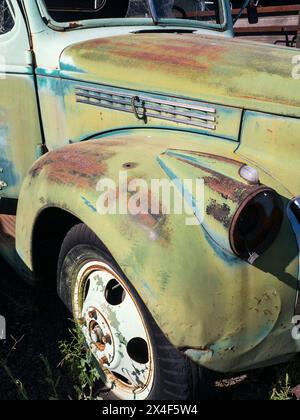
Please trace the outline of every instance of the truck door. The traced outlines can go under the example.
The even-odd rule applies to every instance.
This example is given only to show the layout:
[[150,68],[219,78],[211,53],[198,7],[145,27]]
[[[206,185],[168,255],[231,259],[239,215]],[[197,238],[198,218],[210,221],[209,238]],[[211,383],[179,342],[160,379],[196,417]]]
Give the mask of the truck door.
[[16,0],[0,0],[0,198],[18,198],[20,187],[27,172],[38,156],[42,142],[33,68],[29,37],[22,12]]

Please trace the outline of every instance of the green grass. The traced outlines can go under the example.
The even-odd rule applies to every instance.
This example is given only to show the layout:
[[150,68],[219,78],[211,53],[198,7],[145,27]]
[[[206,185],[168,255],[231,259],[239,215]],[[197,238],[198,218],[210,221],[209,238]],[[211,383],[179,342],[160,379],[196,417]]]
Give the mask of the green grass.
[[92,356],[89,350],[85,346],[83,335],[77,327],[69,331],[71,337],[69,341],[62,341],[59,345],[63,358],[60,364],[62,366],[67,365],[72,373],[74,380],[74,389],[76,393],[77,400],[97,400],[102,399],[101,394],[101,380],[100,375],[94,364]]
[[[93,361],[90,351],[85,347],[83,337],[80,331],[76,328],[69,329],[69,335],[68,339],[60,341],[58,345],[60,350],[61,359],[58,365],[53,368],[50,364],[48,359],[42,354],[39,359],[42,369],[43,383],[47,385],[42,399],[51,400],[55,400],[66,399],[67,396],[60,394],[60,385],[62,377],[62,372],[67,372],[69,377],[69,390],[67,399],[76,400],[103,400],[101,392],[103,387],[99,373],[95,367]],[[300,382],[300,356],[288,363],[283,365],[259,370],[244,374],[239,377],[222,379],[221,383],[223,384],[215,396],[216,399],[246,400],[294,400],[293,390]],[[9,379],[14,386],[16,390],[17,399],[26,400],[30,399],[29,393],[21,380],[15,377],[4,360],[0,364]]]
[[[59,342],[59,346],[61,353],[61,360],[57,367],[53,368],[44,354],[39,356],[43,374],[42,379],[45,388],[43,400],[55,400],[66,399],[60,394],[61,370],[68,371],[72,385],[67,399],[84,400],[102,400],[101,393],[103,385],[100,379],[100,375],[94,365],[91,354],[85,347],[83,337],[79,330],[75,328],[70,331],[70,339]],[[25,386],[22,381],[15,376],[8,364],[9,357],[5,360],[0,360],[0,364],[8,379],[15,388],[18,399],[25,400],[29,400],[30,398]],[[38,378],[36,386],[39,386],[39,382],[42,378]]]
[[270,395],[270,400],[292,400],[296,398],[293,394],[293,390],[296,386],[300,384],[300,359],[298,356],[296,359],[289,363],[285,365],[273,368],[275,372],[276,379],[273,385]]
[[26,390],[20,380],[15,378],[12,373],[10,369],[5,363],[0,361],[0,365],[1,365],[4,371],[7,375],[11,382],[11,383],[15,385],[19,398],[19,399],[24,400],[29,400]]

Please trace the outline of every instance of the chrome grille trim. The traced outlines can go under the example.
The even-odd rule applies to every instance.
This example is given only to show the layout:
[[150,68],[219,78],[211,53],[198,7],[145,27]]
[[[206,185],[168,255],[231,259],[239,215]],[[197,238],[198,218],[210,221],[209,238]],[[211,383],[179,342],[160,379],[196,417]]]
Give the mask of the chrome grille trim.
[[199,105],[188,101],[183,102],[179,101],[172,101],[161,99],[156,99],[143,95],[136,95],[123,92],[116,92],[99,88],[94,88],[78,85],[75,88],[77,102],[114,110],[126,112],[134,114],[133,106],[132,102],[134,98],[138,98],[138,102],[136,102],[136,111],[143,116],[163,120],[214,130],[216,129],[217,120],[216,109],[212,107]]

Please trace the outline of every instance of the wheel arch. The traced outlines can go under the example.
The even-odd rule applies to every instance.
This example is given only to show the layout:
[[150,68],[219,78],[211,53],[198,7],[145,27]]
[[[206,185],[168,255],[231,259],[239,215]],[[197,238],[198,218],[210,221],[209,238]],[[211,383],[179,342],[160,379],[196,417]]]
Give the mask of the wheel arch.
[[34,277],[39,284],[51,288],[56,288],[56,275],[57,263],[61,246],[65,237],[70,229],[77,224],[81,223],[81,220],[79,219],[70,212],[58,207],[44,207],[39,213],[32,228],[31,254],[31,258]]

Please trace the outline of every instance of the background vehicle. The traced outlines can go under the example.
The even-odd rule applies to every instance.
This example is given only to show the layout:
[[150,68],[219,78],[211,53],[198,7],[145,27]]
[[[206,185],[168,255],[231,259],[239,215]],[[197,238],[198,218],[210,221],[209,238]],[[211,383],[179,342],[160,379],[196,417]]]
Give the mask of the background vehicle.
[[[299,126],[300,108],[299,81],[292,77],[294,50],[272,46],[248,44],[234,39],[229,2],[214,0],[213,11],[191,10],[185,1],[174,6],[184,10],[185,16],[176,11],[172,2],[163,11],[155,0],[138,6],[125,1],[74,2],[70,1],[0,0],[2,11],[0,42],[2,60],[0,74],[0,251],[28,282],[54,285],[82,331],[109,392],[108,398],[135,399],[186,399],[192,397],[205,369],[223,372],[231,372],[268,365],[287,359],[299,351],[300,345],[291,335],[292,317],[299,312],[298,294],[299,282],[299,180],[295,175],[299,162]],[[181,192],[185,203],[193,210],[191,224],[187,227],[185,214],[166,214],[161,211],[132,214],[125,212],[98,214],[99,182],[107,179],[119,186],[120,171],[131,180],[141,180],[149,186],[153,179],[178,181],[203,179],[205,196],[203,222],[193,191]],[[116,203],[121,195],[120,187],[113,198]],[[154,198],[160,203],[159,193]]]

